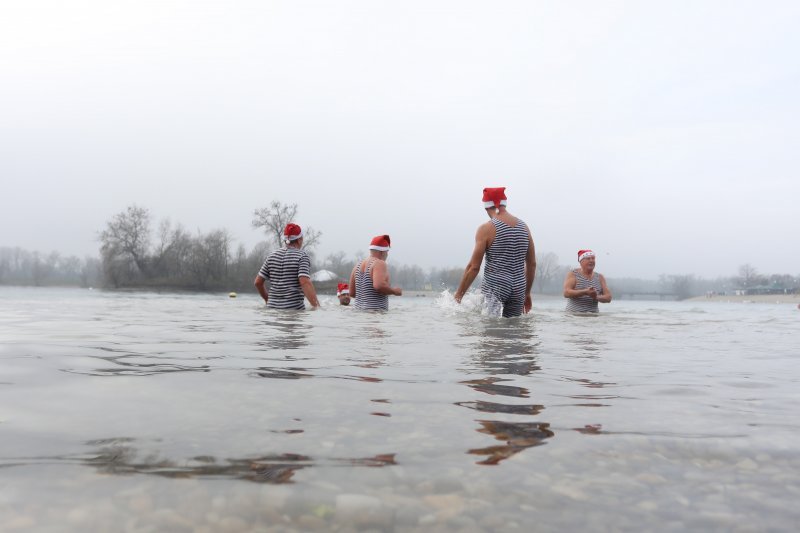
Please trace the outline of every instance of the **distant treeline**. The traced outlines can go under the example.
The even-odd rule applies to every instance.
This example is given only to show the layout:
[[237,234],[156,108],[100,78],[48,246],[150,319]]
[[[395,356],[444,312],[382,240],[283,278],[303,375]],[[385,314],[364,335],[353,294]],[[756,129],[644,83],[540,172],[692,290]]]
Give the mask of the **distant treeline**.
[[[248,251],[242,244],[234,249],[234,240],[226,229],[217,229],[207,232],[190,233],[180,225],[163,219],[154,230],[149,210],[136,206],[131,206],[114,216],[99,235],[100,258],[63,257],[57,252],[43,254],[18,248],[0,248],[0,284],[7,285],[107,287],[112,288],[154,288],[211,291],[251,291],[255,275],[270,252],[282,245],[282,228],[297,217],[297,205],[272,202],[269,207],[255,210],[252,225],[265,231],[267,239]],[[749,264],[739,268],[739,276],[709,280],[690,275],[662,275],[656,280],[606,277],[615,298],[660,298],[681,299],[709,293],[724,294],[742,290],[796,292],[800,286],[800,276],[782,275],[761,275]],[[407,290],[453,290],[458,286],[464,267],[423,269],[415,265],[389,264],[391,282]],[[312,259],[312,271],[327,270],[335,274],[335,280],[316,284],[321,293],[334,291],[337,281],[347,281],[354,266],[361,258],[358,253],[348,258],[344,252],[331,253],[323,260],[317,259],[313,251],[323,235],[312,228],[304,228],[304,247]],[[551,252],[538,255],[534,293],[561,294],[565,276],[572,267],[559,264],[559,257]]]
[[57,252],[46,254],[38,252],[33,252],[17,247],[0,247],[0,284],[5,285],[36,286],[51,286],[55,285],[89,287],[102,286],[102,265],[99,259],[91,257],[80,258],[75,256],[63,256]]

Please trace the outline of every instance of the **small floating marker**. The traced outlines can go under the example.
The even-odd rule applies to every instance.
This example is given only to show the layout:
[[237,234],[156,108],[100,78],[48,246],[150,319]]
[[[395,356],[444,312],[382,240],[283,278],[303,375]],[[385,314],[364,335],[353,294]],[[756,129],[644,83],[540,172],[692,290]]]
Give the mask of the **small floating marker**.
[[235,292],[230,292],[229,294],[229,298],[235,298],[237,297],[237,293]]

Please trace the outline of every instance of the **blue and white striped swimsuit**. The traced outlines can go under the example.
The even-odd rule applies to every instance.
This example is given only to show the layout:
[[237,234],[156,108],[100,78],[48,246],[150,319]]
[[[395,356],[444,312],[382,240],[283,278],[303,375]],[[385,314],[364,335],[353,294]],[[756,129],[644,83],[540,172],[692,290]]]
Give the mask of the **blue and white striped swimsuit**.
[[[567,299],[566,312],[591,312],[595,313],[599,312],[598,302],[588,295],[585,295]],[[593,272],[591,279],[587,278],[582,274],[580,269],[573,269],[576,279],[575,289],[578,290],[594,287],[598,295],[603,295],[602,285],[600,281],[600,276],[597,272]]]
[[304,293],[299,282],[300,277],[310,278],[310,258],[304,250],[296,248],[282,248],[275,251],[266,259],[259,272],[259,276],[269,281],[269,295],[267,307],[274,309],[295,309],[300,310],[305,309],[304,298]]
[[502,306],[502,317],[515,317],[522,314],[524,307],[526,282],[525,273],[525,260],[528,252],[529,240],[529,234],[526,224],[518,218],[516,225],[512,227],[497,219],[490,220],[496,229],[496,235],[492,244],[486,251],[486,259],[481,289],[491,310],[499,314]]
[[375,260],[371,259],[367,262],[366,268],[362,271],[360,263],[356,268],[355,277],[356,295],[355,308],[363,310],[388,310],[388,295],[378,293],[374,288],[372,277],[372,270]]

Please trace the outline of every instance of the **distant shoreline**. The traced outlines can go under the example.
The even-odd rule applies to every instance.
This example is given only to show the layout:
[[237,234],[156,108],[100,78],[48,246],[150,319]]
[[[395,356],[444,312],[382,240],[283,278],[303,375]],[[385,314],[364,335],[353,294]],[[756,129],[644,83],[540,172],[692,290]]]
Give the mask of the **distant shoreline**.
[[774,303],[800,304],[800,294],[779,294],[767,295],[715,295],[710,297],[704,296],[697,296],[684,301],[705,302],[738,303]]

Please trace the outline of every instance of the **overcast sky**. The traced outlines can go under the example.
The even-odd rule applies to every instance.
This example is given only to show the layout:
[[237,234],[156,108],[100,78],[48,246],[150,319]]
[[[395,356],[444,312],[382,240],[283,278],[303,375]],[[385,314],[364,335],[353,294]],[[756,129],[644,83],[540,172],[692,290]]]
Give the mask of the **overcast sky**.
[[250,226],[253,210],[275,200],[300,204],[299,224],[323,231],[318,257],[341,250],[349,256],[365,249],[374,234],[389,233],[393,238],[392,262],[434,266],[464,266],[471,251],[477,226],[487,219],[480,200],[483,186],[507,186],[509,210],[531,226],[539,255],[555,252],[563,264],[575,264],[578,248],[593,248],[598,254],[598,270],[611,277],[690,273],[707,277],[735,275],[740,264],[750,263],[763,273],[800,273],[800,175],[800,31],[800,2],[791,1],[396,1],[8,0],[0,5],[0,245],[73,255],[98,255],[97,234],[111,217],[133,203],[150,209],[156,221],[167,217],[193,231],[225,228],[249,249],[263,237]]

